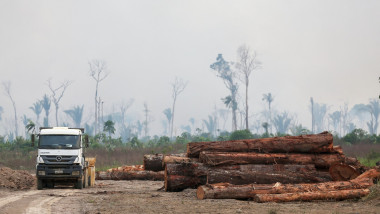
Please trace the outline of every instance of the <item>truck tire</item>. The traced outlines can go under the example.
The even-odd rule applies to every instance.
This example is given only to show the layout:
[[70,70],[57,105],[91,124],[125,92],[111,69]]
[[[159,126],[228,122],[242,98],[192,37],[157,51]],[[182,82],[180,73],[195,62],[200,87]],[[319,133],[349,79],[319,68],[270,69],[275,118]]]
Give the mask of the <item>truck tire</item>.
[[86,185],[91,186],[91,176],[92,175],[88,176],[88,184]]
[[83,189],[83,177],[82,177],[78,179],[75,185],[75,188],[78,189]]
[[38,190],[42,190],[44,185],[44,183],[42,179],[37,179],[37,188]]
[[84,182],[83,183],[83,188],[86,188],[87,187],[88,179],[87,175],[87,171],[85,168],[83,175]]

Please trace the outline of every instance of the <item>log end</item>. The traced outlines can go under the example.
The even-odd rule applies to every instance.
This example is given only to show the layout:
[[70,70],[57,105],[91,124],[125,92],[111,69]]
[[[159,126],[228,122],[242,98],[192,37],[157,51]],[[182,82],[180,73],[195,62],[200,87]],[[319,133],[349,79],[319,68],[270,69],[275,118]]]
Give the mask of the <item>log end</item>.
[[200,186],[197,188],[196,195],[197,193],[197,197],[199,200],[203,200],[206,199],[205,189],[203,189],[208,187],[204,186]]
[[351,180],[357,178],[360,174],[355,168],[349,165],[343,164],[335,164],[330,167],[329,172],[331,176],[334,181],[346,181]]

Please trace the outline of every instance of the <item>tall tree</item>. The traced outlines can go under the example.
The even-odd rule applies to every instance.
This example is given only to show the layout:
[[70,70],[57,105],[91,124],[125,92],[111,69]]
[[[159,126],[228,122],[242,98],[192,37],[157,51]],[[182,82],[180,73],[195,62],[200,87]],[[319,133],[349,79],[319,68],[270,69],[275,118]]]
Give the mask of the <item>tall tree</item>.
[[275,116],[273,120],[273,123],[277,131],[277,133],[284,134],[286,134],[288,130],[291,123],[292,119],[288,114],[287,112],[284,112],[280,114]]
[[168,135],[171,129],[170,127],[171,127],[172,112],[170,108],[168,108],[163,111],[163,112],[166,118],[168,123],[167,124],[168,127],[166,128],[168,129],[167,133]]
[[215,136],[216,128],[216,118],[210,115],[208,116],[208,120],[203,120],[203,122],[205,125],[209,133],[213,136]]
[[51,105],[51,101],[49,97],[45,94],[42,99],[41,102],[41,104],[45,112],[45,116],[43,124],[46,127],[50,126],[49,125],[49,114]]
[[314,133],[315,133],[315,125],[314,110],[314,100],[312,96],[310,99],[311,106],[310,106],[312,121],[312,128],[311,132]]
[[216,71],[217,71],[217,77],[221,78],[226,86],[230,93],[230,95],[229,95],[224,98],[222,98],[222,100],[227,107],[231,108],[232,112],[232,131],[238,130],[237,129],[237,122],[236,111],[238,106],[237,103],[237,99],[238,85],[235,80],[236,76],[235,72],[232,71],[230,67],[229,62],[225,61],[222,55],[223,54],[218,54],[217,59],[216,57],[216,62],[210,65],[210,68]]
[[380,104],[378,100],[373,99],[372,98],[367,106],[366,104],[369,113],[370,113],[371,118],[369,122],[367,122],[367,125],[369,129],[369,133],[373,135],[377,135],[377,131],[379,123],[378,120],[380,113]]
[[170,138],[174,137],[173,136],[174,121],[175,115],[175,108],[176,102],[178,98],[179,95],[183,92],[187,85],[187,82],[185,82],[177,77],[176,77],[174,82],[172,84],[172,100],[173,98],[172,111],[171,121],[170,130]]
[[121,120],[121,124],[122,128],[126,128],[125,120],[126,115],[126,111],[131,107],[134,101],[134,99],[130,99],[126,102],[123,101],[121,105],[120,104]]
[[273,102],[274,98],[271,93],[267,93],[269,94],[263,94],[263,96],[262,100],[268,103],[269,121],[268,119],[267,121],[269,126],[271,130],[272,133],[271,122],[272,124],[271,108],[271,103]]
[[33,104],[31,107],[28,108],[31,109],[36,115],[36,124],[39,125],[39,118],[41,113],[43,109],[42,102],[39,100],[38,100],[34,103]]
[[84,105],[80,106],[79,105],[75,106],[71,109],[63,111],[70,116],[73,121],[75,125],[75,127],[79,128],[81,127],[81,123],[83,114],[83,111]]
[[144,129],[145,137],[147,137],[148,136],[149,128],[150,117],[149,114],[150,111],[146,102],[144,102],[144,111],[143,109],[145,120],[143,124],[144,125]]
[[256,59],[256,54],[253,50],[252,52],[249,47],[245,45],[243,45],[238,48],[238,61],[236,64],[237,70],[240,74],[240,79],[245,86],[245,124],[247,131],[249,128],[249,124],[248,120],[249,116],[248,112],[249,108],[248,103],[248,94],[249,78],[253,70],[254,70],[258,69],[261,63]]
[[55,110],[56,126],[59,126],[58,117],[59,103],[61,100],[65,92],[69,85],[73,82],[66,80],[57,87],[53,87],[51,81],[51,79],[48,79],[47,83],[50,90],[52,94],[51,96],[53,100],[53,102],[55,106]]
[[111,137],[111,134],[114,134],[116,130],[114,126],[115,125],[113,121],[111,120],[107,120],[104,124],[103,131],[108,132],[109,137]]
[[333,113],[329,114],[329,117],[334,127],[334,129],[339,135],[340,137],[341,135],[341,128],[339,127],[341,124],[341,116],[342,112],[340,111],[334,111]]
[[319,132],[325,131],[325,119],[327,111],[327,105],[325,104],[318,103],[314,103],[314,119],[316,131]]
[[105,79],[109,74],[109,72],[107,70],[107,66],[105,61],[101,60],[93,60],[89,62],[90,72],[90,76],[94,79],[96,83],[95,90],[95,99],[94,97],[95,105],[95,136],[98,132],[99,128],[99,114],[100,98],[98,97],[98,93],[99,83]]
[[11,82],[3,82],[3,88],[6,94],[12,103],[14,112],[15,129],[15,135],[17,138],[18,134],[18,120],[17,113],[16,104],[12,96],[11,91]]

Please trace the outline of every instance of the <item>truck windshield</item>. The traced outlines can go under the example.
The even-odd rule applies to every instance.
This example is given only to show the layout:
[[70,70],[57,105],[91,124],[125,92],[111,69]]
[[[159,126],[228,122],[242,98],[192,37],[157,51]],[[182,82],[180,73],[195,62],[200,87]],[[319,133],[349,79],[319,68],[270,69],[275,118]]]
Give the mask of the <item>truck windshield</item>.
[[42,149],[79,149],[80,147],[80,136],[78,135],[40,135],[39,138],[39,148]]

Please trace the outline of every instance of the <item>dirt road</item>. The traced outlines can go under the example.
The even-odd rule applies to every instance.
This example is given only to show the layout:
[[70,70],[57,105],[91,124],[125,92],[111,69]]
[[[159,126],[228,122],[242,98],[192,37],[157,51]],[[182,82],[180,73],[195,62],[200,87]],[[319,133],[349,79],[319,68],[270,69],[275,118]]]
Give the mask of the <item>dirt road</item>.
[[377,199],[365,202],[361,201],[328,202],[298,203],[273,203],[261,204],[250,201],[228,200],[197,200],[195,196],[195,190],[186,190],[182,192],[174,193],[163,192],[158,190],[164,182],[156,181],[97,181],[97,186],[81,190],[78,190],[67,187],[60,187],[53,189],[47,189],[39,191],[34,189],[30,190],[14,191],[4,189],[0,189],[0,213],[8,214],[21,213],[36,213],[40,214],[49,213],[68,213],[72,214],[81,213],[184,213],[321,213],[325,214],[330,213],[380,213],[380,200]]

